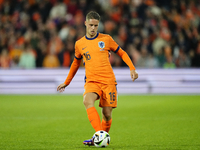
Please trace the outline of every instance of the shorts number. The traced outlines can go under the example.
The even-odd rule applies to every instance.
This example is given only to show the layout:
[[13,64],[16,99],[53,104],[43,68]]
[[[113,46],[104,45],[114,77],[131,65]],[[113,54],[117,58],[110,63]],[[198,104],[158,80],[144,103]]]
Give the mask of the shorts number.
[[109,95],[110,95],[110,99],[111,101],[115,101],[116,98],[115,93],[116,92],[110,92]]
[[89,55],[89,51],[87,51],[87,52],[82,55],[84,55],[86,60],[90,60],[91,58],[90,53]]

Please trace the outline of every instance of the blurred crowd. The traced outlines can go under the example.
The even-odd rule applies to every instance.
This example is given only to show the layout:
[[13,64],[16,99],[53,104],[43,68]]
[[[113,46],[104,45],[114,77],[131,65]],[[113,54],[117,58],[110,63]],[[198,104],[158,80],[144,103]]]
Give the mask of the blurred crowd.
[[[75,41],[85,35],[85,25],[84,27],[85,15],[92,10],[97,11],[101,16],[101,20],[99,26],[99,32],[110,34],[117,43],[128,53],[134,64],[138,68],[183,68],[200,67],[200,0],[0,0],[0,68],[21,68],[28,69],[42,67],[50,68],[59,67],[69,67],[74,58],[74,47]],[[126,66],[119,56],[112,52],[110,59],[112,66],[117,67],[121,67]]]

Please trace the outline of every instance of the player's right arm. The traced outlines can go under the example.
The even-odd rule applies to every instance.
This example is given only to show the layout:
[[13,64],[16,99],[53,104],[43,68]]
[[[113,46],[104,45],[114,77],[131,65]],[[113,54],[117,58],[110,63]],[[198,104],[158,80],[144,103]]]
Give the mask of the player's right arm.
[[75,46],[75,56],[72,64],[71,65],[70,70],[66,79],[64,83],[60,84],[57,88],[57,91],[62,92],[64,91],[65,87],[67,87],[69,85],[76,73],[79,68],[81,63],[82,57],[78,50],[76,43]]
[[64,91],[65,87],[67,87],[68,86],[75,75],[80,66],[81,62],[81,59],[79,59],[75,57],[71,66],[70,69],[69,73],[64,83],[61,84],[57,87],[57,91],[62,92]]

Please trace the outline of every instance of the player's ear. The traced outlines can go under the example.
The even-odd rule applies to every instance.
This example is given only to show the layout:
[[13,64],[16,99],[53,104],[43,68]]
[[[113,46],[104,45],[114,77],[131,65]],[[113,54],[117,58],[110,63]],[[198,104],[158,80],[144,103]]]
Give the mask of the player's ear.
[[86,20],[85,23],[85,27],[87,23],[87,22]]

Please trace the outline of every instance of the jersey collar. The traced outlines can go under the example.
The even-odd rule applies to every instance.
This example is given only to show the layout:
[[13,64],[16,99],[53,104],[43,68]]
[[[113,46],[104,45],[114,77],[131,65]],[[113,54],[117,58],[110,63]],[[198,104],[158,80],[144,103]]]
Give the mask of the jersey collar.
[[85,38],[88,40],[92,40],[98,37],[99,33],[97,31],[97,35],[95,37],[91,38],[88,38],[85,34]]

